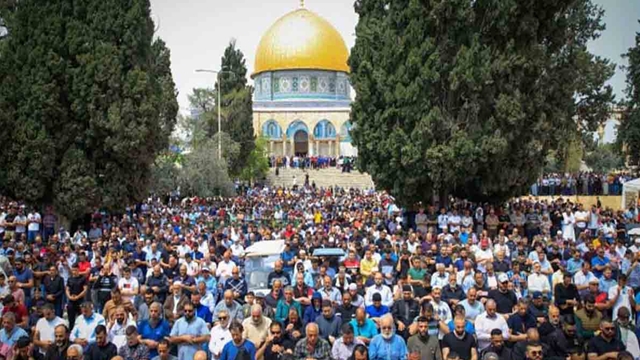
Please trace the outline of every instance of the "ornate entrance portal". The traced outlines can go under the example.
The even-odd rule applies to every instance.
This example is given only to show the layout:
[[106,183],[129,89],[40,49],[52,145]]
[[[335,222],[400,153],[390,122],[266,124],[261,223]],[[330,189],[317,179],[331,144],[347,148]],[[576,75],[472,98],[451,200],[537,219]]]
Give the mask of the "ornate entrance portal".
[[307,156],[309,149],[309,141],[307,132],[303,130],[298,130],[294,135],[294,149],[295,155],[300,156]]

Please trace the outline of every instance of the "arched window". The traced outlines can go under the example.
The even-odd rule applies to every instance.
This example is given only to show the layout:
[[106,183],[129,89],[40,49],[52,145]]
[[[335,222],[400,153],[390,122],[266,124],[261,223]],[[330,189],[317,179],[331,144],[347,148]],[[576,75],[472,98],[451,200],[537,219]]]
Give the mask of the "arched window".
[[280,140],[282,137],[282,130],[278,124],[274,120],[270,120],[263,124],[262,133],[266,138],[274,140]]
[[341,127],[340,135],[343,142],[351,142],[352,140],[350,133],[352,126],[352,124],[348,121],[347,120]]
[[314,131],[314,137],[318,139],[331,139],[336,137],[336,132],[335,128],[332,123],[327,120],[322,120],[315,126]]

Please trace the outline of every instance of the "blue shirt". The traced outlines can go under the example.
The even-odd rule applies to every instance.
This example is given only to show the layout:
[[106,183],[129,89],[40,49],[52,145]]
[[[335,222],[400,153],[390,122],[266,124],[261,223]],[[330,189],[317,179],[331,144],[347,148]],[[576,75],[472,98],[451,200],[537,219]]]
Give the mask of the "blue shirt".
[[245,340],[241,346],[237,347],[233,341],[227,342],[224,346],[221,353],[219,360],[235,360],[238,353],[239,353],[240,349],[244,348],[249,354],[251,360],[256,360],[256,349],[254,344],[250,340]]
[[593,274],[598,278],[602,277],[603,271],[604,270],[598,270],[597,271],[596,266],[603,266],[608,264],[609,263],[609,259],[605,257],[601,259],[600,257],[596,256],[594,257],[593,257],[591,261]]
[[386,340],[380,335],[375,336],[371,341],[369,347],[369,360],[407,360],[407,347],[405,342],[402,337],[394,334],[390,340]]
[[[189,323],[184,316],[175,322],[171,330],[170,337],[186,335],[201,336],[208,335],[210,332],[204,320],[198,317],[194,317]],[[197,351],[203,348],[203,346],[199,344],[194,345],[186,343],[178,344],[178,360],[192,360]]]
[[[155,328],[152,327],[148,320],[140,321],[137,326],[139,334],[141,335],[142,339],[146,339],[151,340],[158,342],[170,335],[171,327],[167,320],[161,319],[158,323]],[[156,348],[152,349],[149,349],[151,359],[159,354]]]
[[[18,270],[14,270],[14,275],[16,278],[17,282],[22,283],[27,283],[28,281],[33,279],[33,273],[31,269],[26,268],[21,272],[16,271]],[[31,296],[31,289],[23,289],[24,291],[25,298],[30,298]]]
[[196,309],[196,316],[203,319],[204,321],[208,323],[212,323],[212,314],[210,310],[207,306],[200,304]]
[[0,342],[9,346],[13,346],[17,341],[19,338],[24,337],[29,337],[25,330],[17,326],[15,326],[11,333],[9,335],[3,327],[0,331]]
[[367,314],[372,318],[376,318],[381,317],[386,314],[389,313],[389,309],[386,305],[381,305],[380,308],[376,308],[374,305],[370,305],[365,308]]
[[377,335],[378,331],[375,323],[372,319],[367,318],[362,326],[359,326],[356,319],[352,319],[350,322],[354,330],[354,334],[356,337],[361,336],[370,339]]
[[[469,333],[467,334],[475,335],[475,328],[473,324],[470,321],[466,320],[465,321],[465,332]],[[450,331],[453,332],[455,327],[454,324],[454,320],[450,320],[447,325]]]
[[575,275],[578,271],[580,271],[582,267],[583,261],[582,259],[574,260],[576,259],[572,258],[567,261],[567,270],[571,275]]

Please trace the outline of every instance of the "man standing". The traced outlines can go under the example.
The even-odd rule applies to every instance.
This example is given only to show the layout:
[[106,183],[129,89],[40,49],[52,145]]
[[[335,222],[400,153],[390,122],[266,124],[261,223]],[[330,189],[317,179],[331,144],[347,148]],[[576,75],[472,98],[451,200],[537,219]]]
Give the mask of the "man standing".
[[98,325],[105,325],[105,320],[103,316],[93,312],[93,304],[90,302],[86,302],[81,305],[81,316],[77,317],[72,331],[70,337],[71,342],[78,344],[86,348],[91,343],[95,342],[95,330]]
[[38,346],[41,354],[45,355],[49,347],[55,343],[55,328],[59,325],[63,324],[67,325],[65,321],[59,317],[57,317],[51,304],[45,304],[43,308],[43,317],[39,319],[37,323],[36,323],[33,341],[34,345]]
[[454,331],[449,333],[444,336],[443,341],[442,356],[446,359],[451,351],[455,351],[459,356],[461,360],[478,360],[477,345],[475,337],[465,331],[465,320],[463,316],[459,316],[454,319]]
[[403,296],[402,300],[395,302],[392,309],[392,314],[396,322],[397,330],[400,335],[404,338],[408,338],[408,328],[419,314],[420,310],[418,302],[415,300],[411,286],[407,285],[402,286]]
[[294,359],[301,359],[330,360],[331,358],[331,347],[327,341],[319,337],[319,330],[316,323],[310,323],[306,325],[306,337],[298,341],[294,350]]
[[244,331],[242,336],[253,343],[261,345],[268,335],[269,330],[272,320],[269,318],[263,316],[262,311],[262,307],[256,304],[252,306],[251,313],[251,317],[243,321],[242,324]]
[[98,325],[95,330],[96,338],[96,342],[89,345],[85,353],[85,358],[88,360],[110,360],[118,354],[118,348],[113,343],[108,340],[107,330],[104,325]]
[[[494,300],[496,305],[496,310],[498,314],[507,316],[512,313],[514,308],[517,303],[517,299],[516,295],[513,290],[508,289],[509,280],[506,274],[503,273],[498,276],[498,289],[496,289],[489,291],[488,297]],[[487,342],[489,339],[487,336]]]
[[69,333],[68,329],[66,325],[57,325],[54,331],[55,333],[55,341],[53,345],[48,348],[46,353],[43,360],[66,360],[66,353],[69,346]]
[[322,339],[328,340],[330,344],[334,343],[339,334],[342,322],[334,313],[333,309],[332,304],[329,300],[323,300],[322,305],[322,316],[320,316],[314,321],[317,323],[319,330],[319,334]]
[[337,360],[347,360],[351,357],[356,346],[360,345],[364,345],[364,343],[358,339],[355,339],[354,334],[353,327],[349,324],[343,324],[341,330],[342,335],[340,338],[336,339],[332,347],[332,359]]
[[190,303],[186,303],[183,308],[184,312],[184,316],[178,319],[173,326],[170,335],[170,342],[173,344],[178,346],[178,360],[191,360],[196,352],[201,348],[201,344],[209,341],[209,330],[206,323],[202,319],[195,316],[195,310],[194,305]]
[[149,319],[140,321],[138,324],[138,330],[140,334],[142,343],[144,343],[149,349],[149,356],[152,358],[158,356],[158,345],[160,341],[168,336],[171,331],[171,327],[168,321],[162,317],[162,305],[158,302],[153,302],[149,308]]
[[260,358],[279,360],[289,355],[293,355],[293,349],[295,345],[291,340],[285,338],[282,325],[278,322],[272,322],[270,329],[270,335],[261,347],[256,352],[256,359],[262,359]]
[[146,360],[150,359],[149,350],[145,344],[141,343],[139,339],[139,335],[135,326],[132,325],[126,328],[126,343],[118,349],[118,355],[125,360]]
[[486,354],[491,353],[496,354],[500,360],[512,360],[512,353],[511,349],[504,346],[504,340],[502,331],[499,329],[493,329],[491,332],[491,344],[485,349],[481,355],[482,359]]
[[233,339],[229,330],[229,325],[231,322],[228,312],[226,310],[222,310],[217,314],[218,324],[212,327],[210,336],[209,345],[209,350],[215,360],[219,359],[222,352],[223,347],[227,343]]
[[374,276],[374,280],[375,284],[368,288],[366,292],[365,299],[365,306],[373,305],[373,294],[380,294],[382,305],[386,306],[390,308],[393,304],[393,298],[392,293],[388,286],[383,284],[383,276],[380,272],[376,272]]
[[[68,301],[67,311],[69,323],[72,327],[75,327],[76,318],[81,311],[81,304],[84,300],[88,289],[87,277],[79,273],[78,263],[72,265],[71,270],[71,276],[67,281],[66,294]],[[73,340],[73,332],[72,334],[72,342]]]
[[2,328],[0,331],[0,343],[10,346],[13,346],[19,338],[29,336],[26,331],[16,325],[15,315],[12,313],[7,313],[2,316]]
[[31,305],[31,293],[34,286],[34,278],[33,271],[25,266],[24,257],[16,257],[15,262],[14,277],[15,275],[16,283],[17,287],[23,290],[25,297],[25,306],[30,307]]
[[164,303],[164,311],[165,317],[172,325],[175,321],[183,316],[184,305],[190,301],[184,294],[180,282],[175,282],[171,287],[171,291],[172,295],[167,297]]
[[626,346],[620,340],[615,337],[616,331],[614,324],[610,319],[606,318],[600,322],[600,334],[592,338],[589,342],[587,348],[588,360],[599,360],[616,359],[619,352],[626,350]]
[[506,321],[503,316],[499,316],[496,311],[496,303],[492,298],[486,302],[486,311],[478,316],[475,322],[476,334],[478,341],[478,350],[482,351],[491,344],[491,333],[493,329],[500,329],[506,341],[509,337],[509,329]]
[[135,326],[135,322],[127,316],[124,307],[117,307],[114,313],[114,317],[107,322],[107,328],[109,340],[119,349],[126,344],[127,340],[126,332],[129,326]]
[[372,338],[369,346],[370,356],[370,360],[403,360],[407,358],[407,349],[406,344],[403,338],[394,332],[394,321],[392,315],[387,315],[382,318],[380,322],[380,327],[381,333]]
[[421,316],[417,319],[418,329],[418,333],[410,337],[407,344],[409,351],[418,351],[421,355],[419,360],[442,360],[442,354],[437,336],[430,336],[428,331],[429,329],[429,323],[426,317]]
[[51,266],[49,269],[49,274],[45,276],[43,281],[45,290],[46,298],[47,303],[52,304],[55,310],[55,315],[61,317],[63,316],[63,297],[65,289],[64,281],[59,274],[56,266]]
[[161,340],[158,344],[157,351],[158,349],[158,355],[150,359],[155,360],[178,360],[178,358],[170,354],[170,346],[169,342],[165,339],[166,340]]
[[219,360],[251,359],[256,359],[256,346],[249,340],[245,340],[243,336],[244,330],[242,325],[234,321],[229,328],[233,340],[229,342],[224,346]]
[[231,290],[234,296],[234,300],[242,304],[244,303],[244,298],[247,293],[247,285],[246,280],[240,277],[240,271],[237,266],[232,269],[232,277],[228,279],[225,283],[224,290]]

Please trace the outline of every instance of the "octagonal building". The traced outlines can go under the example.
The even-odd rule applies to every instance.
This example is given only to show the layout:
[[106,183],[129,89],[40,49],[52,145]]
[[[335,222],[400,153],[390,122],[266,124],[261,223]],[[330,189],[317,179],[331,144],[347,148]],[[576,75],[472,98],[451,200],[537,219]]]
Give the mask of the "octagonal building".
[[263,34],[256,52],[253,77],[254,82],[253,123],[256,135],[265,137],[268,141],[268,150],[271,155],[280,156],[352,156],[357,153],[351,143],[349,118],[351,98],[348,76],[349,70],[348,62],[349,52],[341,35],[329,22],[312,12],[302,7],[281,17]]

